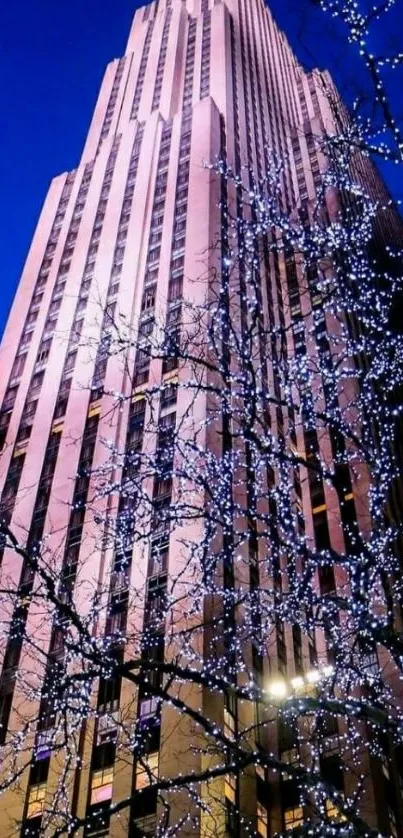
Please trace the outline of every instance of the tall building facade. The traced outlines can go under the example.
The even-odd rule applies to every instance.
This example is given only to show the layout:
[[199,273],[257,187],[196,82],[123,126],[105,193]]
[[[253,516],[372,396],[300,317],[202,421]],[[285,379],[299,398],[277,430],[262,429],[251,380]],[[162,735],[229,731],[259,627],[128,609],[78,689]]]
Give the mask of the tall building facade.
[[[125,54],[107,67],[79,166],[52,180],[18,288],[1,347],[0,420],[2,516],[20,542],[32,550],[45,538],[61,578],[85,612],[86,584],[112,582],[109,631],[125,626],[127,605],[123,592],[129,575],[134,585],[142,567],[145,611],[152,609],[154,582],[158,593],[166,578],[178,573],[177,556],[157,531],[147,559],[142,555],[123,564],[119,551],[94,547],[98,536],[85,506],[94,489],[90,472],[104,463],[106,438],[121,448],[141,445],[149,402],[141,394],[153,387],[164,431],[180,420],[182,406],[175,362],[168,365],[142,348],[141,338],[152,334],[158,318],[177,329],[182,301],[204,302],[206,281],[218,258],[212,244],[222,237],[222,183],[204,164],[223,156],[237,173],[246,165],[261,179],[269,166],[271,152],[288,160],[282,176],[282,203],[285,213],[313,205],[326,161],[313,137],[337,130],[329,93],[333,88],[326,72],[304,72],[262,0],[158,0],[136,11]],[[35,635],[39,611],[27,606],[36,574],[14,550],[2,545],[2,583],[14,587],[17,605],[5,616],[12,626],[4,638],[0,696],[1,741],[4,749],[8,734],[22,725],[22,705],[42,721],[31,735],[38,759],[0,802],[1,836],[41,834],[43,812],[58,789],[59,764],[46,745],[46,733],[55,721],[45,688],[39,710],[16,674],[25,665],[44,686],[57,676],[57,668],[37,663],[25,646],[19,626]],[[80,835],[152,835],[156,827],[157,798],[110,815],[108,807],[146,784],[144,768],[125,758],[117,771],[119,753],[97,720],[98,730],[90,723],[80,733],[80,762],[71,787],[64,790],[77,817],[101,812]],[[174,799],[181,833],[234,832],[233,810],[245,812],[244,834],[257,832],[264,838],[303,824],[304,812],[291,792],[281,796],[275,776],[259,798],[260,773],[252,786],[242,779],[239,788],[223,777],[217,778],[217,797],[227,801],[223,819],[201,823],[192,820],[192,789]],[[168,773],[173,754],[181,753],[184,773],[200,768],[205,757],[192,748],[192,726],[176,731],[168,714],[162,720],[148,764]],[[300,305],[292,259],[268,270],[272,301],[265,297],[265,316],[292,318]],[[304,511],[318,537],[331,528],[335,546],[341,529],[329,520],[324,489],[313,485],[303,492]],[[298,675],[298,639],[279,627],[271,669]],[[110,350],[114,318],[124,313],[124,326],[140,337],[123,366]],[[98,717],[132,706],[132,694],[110,692],[107,680],[99,685]],[[382,806],[374,779],[369,775],[365,817],[377,829]],[[362,180],[381,197],[383,188],[368,159],[360,161]],[[43,620],[39,642],[57,652],[58,635],[49,618]],[[365,531],[366,513],[351,489],[344,494],[347,508],[353,507]],[[168,479],[157,487],[158,512],[169,502],[172,485]],[[153,713],[153,698],[140,695],[138,713],[148,719]],[[396,835],[392,812],[383,815],[382,829]],[[228,730],[235,724],[235,710],[222,707]],[[112,411],[115,393],[124,394],[120,411]],[[315,653],[305,638],[304,652],[315,666]],[[216,712],[206,699],[206,711],[214,720]],[[206,405],[196,417],[203,427]],[[159,565],[153,553],[158,537]],[[194,540],[198,539],[198,522],[193,525]]]

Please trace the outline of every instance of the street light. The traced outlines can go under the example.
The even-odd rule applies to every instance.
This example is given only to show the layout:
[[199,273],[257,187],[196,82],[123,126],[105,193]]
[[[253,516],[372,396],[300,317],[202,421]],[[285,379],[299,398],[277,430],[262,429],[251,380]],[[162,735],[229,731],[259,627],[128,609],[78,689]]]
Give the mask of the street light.
[[271,698],[279,700],[283,700],[298,692],[309,690],[309,686],[312,687],[327,678],[331,677],[334,673],[334,668],[330,665],[310,670],[303,675],[297,676],[287,681],[286,679],[279,677],[274,678],[268,683],[266,691]]
[[283,699],[287,697],[288,691],[287,682],[283,679],[276,679],[268,683],[267,691],[269,695],[273,698],[279,699]]

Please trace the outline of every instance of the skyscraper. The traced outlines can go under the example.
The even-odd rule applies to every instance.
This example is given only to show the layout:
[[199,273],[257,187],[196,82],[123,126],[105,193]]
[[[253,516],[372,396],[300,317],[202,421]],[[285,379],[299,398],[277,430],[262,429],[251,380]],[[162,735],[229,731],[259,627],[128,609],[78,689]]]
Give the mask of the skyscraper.
[[[183,573],[178,546],[160,524],[172,495],[172,480],[162,465],[153,490],[154,528],[145,554],[100,541],[99,526],[87,510],[96,490],[90,470],[102,470],[107,445],[127,452],[141,449],[150,408],[147,387],[159,411],[157,448],[169,450],[169,430],[180,424],[187,396],[179,389],[176,357],[162,358],[145,347],[163,320],[169,335],[177,336],[182,301],[203,304],[217,264],[217,241],[222,245],[225,218],[237,205],[237,195],[205,165],[221,157],[238,174],[247,165],[258,182],[269,168],[272,154],[287,161],[281,176],[281,205],[285,213],[309,214],[327,162],[315,139],[336,130],[333,84],[326,72],[304,72],[262,0],[186,0],[158,0],[136,11],[125,54],[107,67],[78,169],[55,178],[50,186],[8,322],[1,349],[0,421],[2,516],[18,540],[35,553],[44,540],[65,593],[85,612],[86,597],[95,580],[109,589],[106,634],[126,633],[129,583],[143,589],[144,629],[152,634],[168,580]],[[114,732],[114,714],[131,715],[134,697],[104,675],[95,698],[96,718],[81,727],[70,787],[58,786],[61,767],[49,737],[57,716],[50,685],[57,680],[63,646],[63,628],[30,602],[36,571],[14,548],[2,546],[2,584],[17,592],[5,645],[0,688],[1,741],[6,749],[8,731],[15,733],[31,716],[39,722],[27,735],[36,760],[0,802],[0,834],[38,835],[52,797],[69,800],[75,818],[90,817],[83,835],[153,835],[161,805],[154,793],[147,796],[149,777],[144,762],[121,758]],[[197,791],[190,783],[171,800],[180,833],[259,833],[263,838],[301,825],[306,815],[293,790],[262,770],[238,780],[218,773],[217,785],[200,789],[202,801],[224,800],[223,815],[196,806]],[[178,726],[168,708],[150,729],[158,714],[158,698],[143,689],[136,698],[135,716],[149,726],[148,771],[171,777],[179,758],[183,773],[207,769],[210,758],[197,747],[192,718]],[[310,480],[299,492],[319,549],[336,545],[358,517],[365,532],[368,513],[362,496],[344,472],[343,516],[335,512],[321,481]],[[264,316],[291,325],[302,311],[294,258],[287,252],[282,260],[264,262]],[[302,638],[279,623],[270,663],[255,650],[256,667],[305,681],[302,672],[320,672],[314,639]],[[382,810],[382,828],[396,834],[400,803],[386,811],[368,768],[364,815],[375,830]],[[209,697],[203,699],[204,713],[231,738],[243,713],[230,702],[219,707]],[[384,197],[382,184],[368,159],[357,158],[358,176],[373,194]],[[124,333],[137,336],[121,365],[116,348],[115,322]],[[106,491],[98,514],[103,521],[134,507],[109,503]],[[160,625],[149,643],[159,661],[164,660],[164,635]],[[110,814],[109,805],[132,794],[141,793],[126,810]],[[193,523],[187,521],[182,538],[201,539],[198,515]],[[197,401],[194,418],[203,428],[208,412],[207,401]],[[309,452],[317,445],[315,430],[307,427],[301,441]],[[334,591],[335,576],[323,566],[322,590]],[[38,638],[38,661],[24,640],[24,632]],[[16,673],[32,670],[32,691]],[[211,447],[221,445],[222,434],[212,430]],[[281,748],[292,766],[293,742]],[[301,342],[301,329],[293,329],[295,354]],[[196,712],[200,700],[190,692],[187,699]],[[179,371],[181,381],[191,374],[186,364]],[[40,702],[33,694],[43,684]],[[276,391],[276,370],[269,370]],[[116,394],[123,394],[117,411]]]

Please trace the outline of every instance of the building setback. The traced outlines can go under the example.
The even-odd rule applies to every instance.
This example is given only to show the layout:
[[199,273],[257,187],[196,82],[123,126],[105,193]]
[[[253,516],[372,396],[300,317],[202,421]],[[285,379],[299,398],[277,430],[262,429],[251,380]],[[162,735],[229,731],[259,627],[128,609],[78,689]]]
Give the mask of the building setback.
[[[106,70],[78,169],[56,177],[51,183],[18,288],[1,347],[0,414],[0,483],[2,515],[20,541],[34,548],[46,533],[60,573],[68,577],[78,606],[85,608],[86,585],[98,579],[105,585],[124,571],[139,590],[139,567],[143,568],[145,609],[151,609],[150,580],[156,578],[152,554],[139,553],[124,567],[118,551],[96,548],[96,526],[84,507],[94,489],[88,472],[105,462],[105,439],[111,439],[120,448],[141,444],[148,402],[141,395],[148,386],[163,385],[159,406],[162,428],[179,422],[186,395],[176,395],[177,370],[141,349],[129,352],[126,366],[110,353],[110,323],[122,311],[133,334],[150,335],[158,319],[173,323],[182,301],[203,302],[207,279],[218,258],[212,243],[220,238],[223,221],[219,178],[203,165],[223,155],[236,172],[246,164],[261,178],[269,165],[269,149],[289,161],[283,174],[282,197],[284,212],[313,205],[326,161],[311,137],[336,130],[329,96],[335,92],[327,72],[304,72],[262,0],[186,0],[158,0],[136,11],[124,56],[111,62]],[[139,774],[128,759],[114,770],[119,759],[99,725],[94,741],[91,723],[81,733],[82,770],[68,793],[79,818],[104,806],[102,818],[80,835],[153,835],[157,798],[109,820],[108,805],[131,793],[134,772],[141,789]],[[224,820],[197,826],[185,820],[180,833],[234,832],[231,814],[236,802],[263,838],[303,823],[304,813],[294,798],[279,797],[275,778],[268,808],[240,782],[240,791],[222,777],[215,789],[228,803]],[[58,761],[46,749],[46,738],[36,769],[25,773],[18,786],[0,799],[0,835],[39,836],[44,802],[57,786]],[[15,642],[12,630],[4,643],[0,695],[1,745],[5,744],[8,730],[17,730],[27,692],[14,673],[24,664],[24,643]],[[1,549],[1,574],[22,598],[21,611],[7,617],[23,620],[28,636],[37,630],[38,610],[24,607],[23,599],[33,585],[33,574],[11,549]],[[276,272],[266,265],[276,318],[286,299],[286,317],[292,316],[292,266],[283,261]],[[314,533],[329,525],[335,550],[339,548],[341,527],[326,519],[326,501],[304,489],[304,509]],[[160,764],[160,773],[172,771],[172,719],[164,715],[150,764]],[[270,670],[297,674],[296,647],[288,633],[278,638],[270,664]],[[183,770],[200,770],[201,756],[191,750],[192,729],[181,729]],[[158,532],[163,574],[178,576],[179,558]],[[361,159],[359,177],[374,194],[384,195],[383,186],[369,160]],[[123,693],[98,699],[98,712],[123,710],[132,697]],[[377,828],[379,807],[369,774],[365,817]],[[125,626],[125,598],[122,607],[109,614],[108,632]],[[123,393],[126,398],[118,417],[111,418],[112,393]],[[233,723],[230,706],[215,711],[205,699],[205,713],[225,715],[227,729]],[[155,710],[148,696],[139,699],[138,714],[150,717]],[[40,643],[57,643],[50,621],[44,623]],[[188,794],[176,798],[178,818],[191,804]],[[157,492],[162,504],[169,503],[172,486],[169,482]],[[367,513],[360,500],[355,511],[365,532]],[[202,425],[207,407],[200,400],[195,417]],[[56,676],[38,664],[37,678],[45,680]],[[52,710],[43,704],[39,714],[50,721]],[[316,657],[304,639],[304,654]],[[194,540],[200,536],[199,523],[194,524]],[[287,647],[286,664],[281,662],[283,645]],[[354,507],[354,492],[345,499]]]

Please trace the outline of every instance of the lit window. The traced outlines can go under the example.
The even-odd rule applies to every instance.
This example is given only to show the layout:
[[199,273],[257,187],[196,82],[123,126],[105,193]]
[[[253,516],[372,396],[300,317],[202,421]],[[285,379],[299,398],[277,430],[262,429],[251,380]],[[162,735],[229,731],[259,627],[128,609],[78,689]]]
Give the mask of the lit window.
[[298,752],[297,748],[290,748],[292,749],[281,751],[281,761],[289,765],[299,765],[299,759]]
[[303,824],[303,811],[302,807],[295,807],[293,808],[289,808],[284,811],[284,829],[289,830],[295,828]]
[[41,783],[33,786],[29,789],[27,818],[33,818],[42,815],[44,808],[44,804],[46,792],[46,783]]
[[257,831],[259,835],[263,838],[267,838],[268,832],[268,816],[266,808],[262,804],[258,802],[257,807]]
[[231,803],[235,804],[236,796],[236,777],[228,773],[225,778],[225,796]]
[[158,776],[159,760],[159,752],[155,752],[145,756],[140,760],[137,761],[136,767],[135,786],[136,790],[144,788],[150,785],[153,779]]
[[330,799],[326,799],[325,804],[326,815],[328,819],[340,821],[346,820],[345,816],[340,812],[340,810],[334,802]]
[[224,708],[224,735],[229,739],[233,740],[235,737],[235,719],[232,713],[226,708]]
[[114,769],[112,765],[107,767],[93,772],[91,782],[91,805],[95,803],[99,803],[103,801],[108,800],[112,797],[113,777]]
[[150,698],[144,699],[140,701],[139,708],[139,715],[141,719],[152,717],[156,715],[158,711],[159,705],[159,699],[155,696]]

